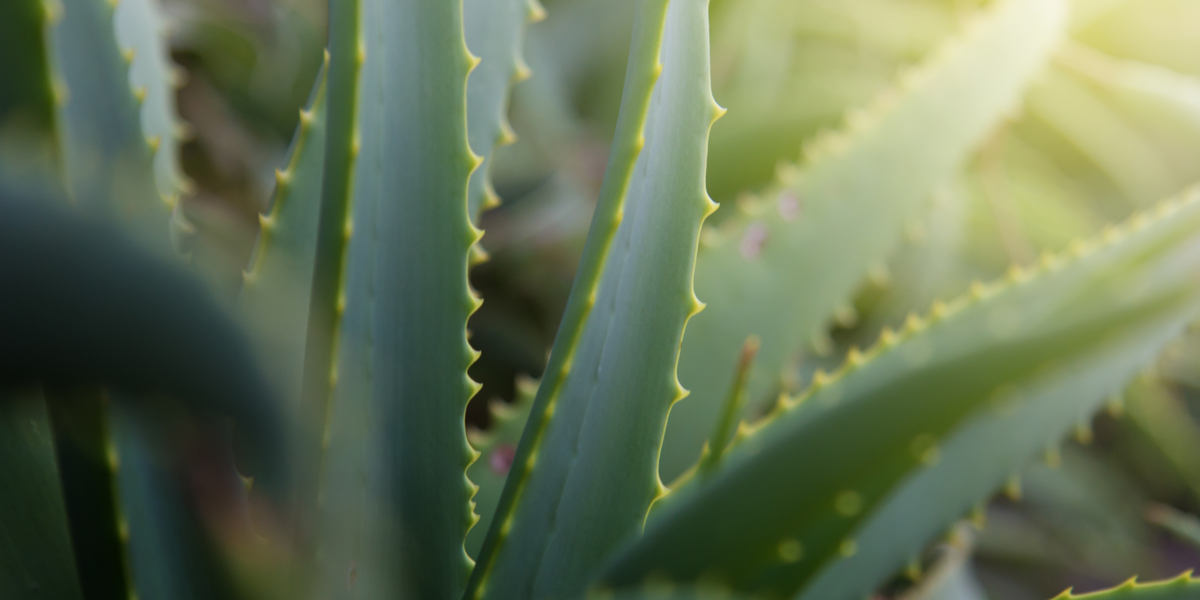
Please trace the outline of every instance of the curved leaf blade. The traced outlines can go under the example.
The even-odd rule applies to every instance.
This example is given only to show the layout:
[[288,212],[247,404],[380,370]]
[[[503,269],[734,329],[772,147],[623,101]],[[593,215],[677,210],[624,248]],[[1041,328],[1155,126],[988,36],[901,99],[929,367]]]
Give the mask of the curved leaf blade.
[[37,0],[13,0],[0,7],[0,53],[7,58],[0,66],[0,80],[6,83],[0,91],[0,182],[7,187],[52,185],[60,176],[61,160],[58,137],[54,87],[50,76],[49,31],[53,16],[47,3]]
[[1136,583],[1136,577],[1114,588],[1085,594],[1072,594],[1069,589],[1057,596],[1052,600],[1194,600],[1200,597],[1200,581],[1191,577],[1191,570],[1173,579],[1143,584]]
[[82,599],[58,473],[51,430],[44,402],[38,395],[21,395],[6,390],[0,397],[0,482],[19,493],[0,493],[0,596],[15,598],[38,596],[69,599]]
[[[473,227],[467,209],[467,181],[479,162],[467,145],[466,84],[473,63],[463,39],[461,2],[364,0],[350,27],[351,41],[331,41],[328,147],[350,141],[349,153],[326,152],[325,186],[342,185],[331,177],[330,161],[349,160],[337,168],[348,170],[349,212],[322,215],[322,227],[338,227],[334,237],[349,238],[344,257],[345,269],[329,308],[334,310],[336,342],[329,348],[331,363],[304,375],[331,380],[320,502],[319,592],[326,597],[402,595],[423,598],[459,598],[472,564],[462,545],[474,520],[469,501],[474,490],[464,472],[475,456],[466,439],[464,414],[467,402],[479,387],[465,372],[478,355],[466,341],[466,322],[480,302],[466,282],[470,252],[482,233]],[[355,107],[334,104],[341,94],[338,69],[347,50],[362,68],[346,85],[357,86]],[[335,128],[336,111],[349,111],[350,132]],[[314,295],[310,313],[323,306]],[[314,351],[311,324],[308,353]]]
[[116,5],[114,17],[117,41],[129,64],[129,82],[136,96],[141,96],[140,123],[154,154],[153,165],[155,181],[159,194],[165,198],[176,198],[189,184],[182,172],[179,162],[180,141],[186,130],[177,117],[174,94],[182,76],[170,58],[164,30],[166,25],[158,2],[154,0],[122,0]]
[[129,63],[116,38],[114,4],[104,0],[61,0],[61,12],[51,31],[52,54],[61,89],[59,113],[67,186],[75,203],[85,210],[119,220],[151,247],[169,254],[168,225],[171,207],[170,201],[161,197],[155,185],[154,166],[155,143],[146,137],[141,125],[141,107],[146,95],[130,85]]
[[285,166],[276,176],[276,186],[269,211],[260,217],[261,228],[257,247],[246,272],[240,300],[245,319],[255,333],[260,355],[264,357],[265,368],[283,397],[298,409],[303,375],[304,345],[309,315],[309,296],[316,253],[325,152],[326,84],[326,65],[319,73],[306,109],[302,111]]
[[[700,225],[715,206],[706,196],[704,180],[708,130],[721,111],[710,94],[706,0],[652,0],[639,3],[621,116],[609,170],[564,321],[489,536],[482,551],[476,593],[488,598],[567,597],[581,592],[587,578],[613,546],[640,530],[649,505],[663,490],[657,476],[657,455],[668,410],[684,393],[673,374],[684,325],[701,306],[692,292],[691,279]],[[518,493],[520,501],[511,509],[504,504]]]
[[696,264],[696,290],[708,307],[689,330],[680,359],[680,380],[693,394],[673,411],[664,443],[662,474],[670,481],[694,463],[717,414],[742,342],[752,334],[763,342],[750,385],[748,409],[760,408],[763,397],[777,390],[798,353],[873,267],[893,248],[908,220],[916,217],[929,194],[955,172],[979,142],[1013,108],[1028,82],[1037,74],[1062,34],[1067,17],[1064,1],[1007,0],[994,6],[968,26],[965,37],[940,49],[925,65],[900,75],[900,91],[887,91],[868,111],[848,115],[848,132],[828,134],[806,149],[808,163],[768,190],[765,201],[732,216],[715,231],[706,233]]
[[481,58],[480,63],[469,76],[467,90],[469,141],[472,150],[485,160],[471,176],[468,198],[468,212],[476,222],[481,211],[498,205],[499,201],[489,179],[492,152],[498,147],[512,143],[516,139],[507,118],[509,91],[514,84],[528,78],[530,72],[521,55],[525,24],[544,19],[544,10],[536,0],[463,0],[465,40],[470,51]]
[[516,385],[517,396],[510,406],[497,401],[489,403],[491,426],[484,432],[469,433],[469,439],[474,449],[480,453],[480,459],[475,461],[467,470],[468,478],[479,487],[473,499],[480,520],[468,533],[466,548],[469,555],[477,557],[496,510],[508,474],[511,468],[516,449],[532,409],[537,387],[536,381],[518,378]]
[[870,591],[1030,459],[1056,445],[1062,434],[1086,418],[1146,363],[1200,310],[1200,189],[1195,189],[1158,207],[1155,221],[1141,215],[1103,235],[1103,244],[1073,244],[1071,261],[1047,255],[1035,276],[1015,269],[1006,285],[973,285],[971,294],[951,304],[935,304],[928,323],[912,316],[903,340],[886,330],[877,346],[865,354],[853,354],[832,381],[822,373],[796,408],[787,401],[763,427],[727,453],[725,466],[704,481],[692,481],[656,510],[644,534],[608,566],[599,582],[612,588],[635,585],[652,572],[680,582],[711,576],[746,591],[808,599],[858,598]]

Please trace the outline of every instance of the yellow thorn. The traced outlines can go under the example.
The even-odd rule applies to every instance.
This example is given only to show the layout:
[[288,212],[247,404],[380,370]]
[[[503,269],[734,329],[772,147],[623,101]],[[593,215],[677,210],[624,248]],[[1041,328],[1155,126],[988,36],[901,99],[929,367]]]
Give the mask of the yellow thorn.
[[970,285],[969,292],[972,298],[976,300],[982,299],[986,293],[986,289],[983,283],[975,279]]
[[827,356],[833,350],[833,344],[829,336],[822,332],[814,333],[809,343],[814,351],[818,356]]
[[116,448],[112,443],[106,444],[106,457],[107,463],[110,468],[110,470],[115,471],[120,467],[120,459]]
[[1115,418],[1119,418],[1123,416],[1125,412],[1125,408],[1123,398],[1117,394],[1113,394],[1106,404],[1106,410],[1109,414],[1111,416]]
[[986,527],[986,508],[982,505],[977,505],[972,511],[970,521],[973,527],[978,531],[982,532]]
[[527,4],[527,17],[530,23],[534,23],[539,22],[545,19],[547,15],[545,9],[538,0],[529,0]]
[[1051,446],[1046,449],[1044,456],[1044,461],[1047,466],[1052,469],[1057,469],[1061,464],[1061,454],[1056,446]]
[[522,60],[518,60],[514,66],[514,71],[512,75],[512,80],[513,84],[525,81],[531,78],[533,74],[531,68]]
[[1090,424],[1084,421],[1077,424],[1074,432],[1074,436],[1077,442],[1084,445],[1089,444],[1093,441],[1094,436]]
[[882,264],[877,264],[868,270],[868,279],[877,287],[886,287],[890,281],[891,275],[886,266]]
[[130,64],[134,61],[136,54],[136,48],[131,47],[122,51],[122,56],[126,63]]
[[147,145],[151,152],[152,153],[157,153],[161,143],[161,138],[157,135],[147,136],[146,141]]
[[860,366],[864,361],[862,354],[857,347],[852,346],[848,351],[845,359],[847,364],[852,367]]
[[500,123],[500,131],[497,137],[496,144],[499,146],[505,146],[513,144],[517,138],[515,133],[506,119],[502,119]]
[[147,96],[147,90],[145,86],[140,86],[133,89],[133,94],[135,101],[139,104],[143,104]]
[[482,210],[489,210],[500,206],[501,200],[491,187],[490,185],[485,185],[485,189],[481,206]]
[[1055,259],[1053,254],[1048,251],[1043,251],[1039,257],[1039,263],[1042,268],[1047,270],[1053,268],[1055,265]]
[[922,575],[922,571],[919,559],[913,556],[908,562],[905,569],[905,574],[908,579],[913,582],[919,581]]
[[488,261],[490,257],[489,253],[485,249],[478,245],[473,245],[471,249],[470,264],[472,266],[480,264]]
[[891,347],[896,341],[896,335],[891,328],[885,326],[881,329],[877,343],[883,347]]
[[799,541],[791,537],[780,542],[778,549],[779,556],[782,562],[789,563],[794,563],[800,561],[803,557],[803,546]]
[[315,118],[314,112],[310,110],[300,109],[299,114],[299,120],[302,128],[306,129],[311,126]]
[[829,383],[830,379],[827,373],[822,369],[819,368],[814,371],[812,378],[811,385],[814,388],[819,388],[823,387]]
[[850,304],[844,304],[835,309],[835,319],[840,326],[847,328],[849,328],[853,326],[857,320],[857,312]]
[[931,320],[938,320],[945,316],[946,312],[946,304],[941,300],[935,300],[931,306],[930,315]]
[[852,517],[861,512],[863,503],[861,495],[852,490],[845,490],[837,495],[834,500],[834,507],[837,513],[845,517]]
[[63,7],[60,0],[45,0],[43,3],[44,16],[47,23],[52,26],[57,25],[63,14]]
[[52,90],[55,104],[61,107],[66,106],[70,98],[70,93],[69,88],[65,82],[56,78],[53,83]]
[[1020,500],[1022,495],[1020,480],[1017,475],[1012,475],[1007,481],[1005,485],[1004,492],[1005,496],[1010,500],[1015,502]]

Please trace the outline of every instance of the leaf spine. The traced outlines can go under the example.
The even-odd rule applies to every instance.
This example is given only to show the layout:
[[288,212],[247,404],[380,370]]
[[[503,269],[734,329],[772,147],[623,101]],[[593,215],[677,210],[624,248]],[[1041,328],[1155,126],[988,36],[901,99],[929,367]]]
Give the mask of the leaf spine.
[[1022,490],[1019,476],[1013,474],[1007,480],[1004,487],[1004,494],[1009,500],[1015,502],[1020,500],[1022,496]]

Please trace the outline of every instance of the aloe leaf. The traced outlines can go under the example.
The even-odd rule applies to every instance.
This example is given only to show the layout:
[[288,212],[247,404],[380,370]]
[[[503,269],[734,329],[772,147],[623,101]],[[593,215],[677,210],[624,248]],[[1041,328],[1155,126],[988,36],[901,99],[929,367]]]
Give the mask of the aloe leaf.
[[[52,431],[42,395],[38,392],[17,392],[0,390],[0,480],[9,492],[0,495],[0,597],[20,598],[37,594],[58,598],[83,598],[77,575],[64,502],[58,476]],[[0,87],[0,186],[5,193],[28,192],[55,186],[60,164],[58,149],[53,85],[49,75],[48,30],[51,16],[42,0],[19,0],[0,4],[0,53],[7,58],[0,62],[0,79],[7,83]]]
[[[99,225],[75,214],[59,214],[30,200],[0,198],[0,286],[9,291],[0,298],[0,386],[19,386],[41,381],[57,387],[103,385],[133,393],[174,397],[193,414],[232,417],[247,436],[246,467],[277,500],[288,484],[282,456],[282,425],[270,390],[259,372],[242,334],[191,275],[147,252],[111,226]],[[59,277],[47,278],[45,273],[57,273]]]
[[966,245],[969,203],[964,182],[957,178],[938,187],[931,195],[919,220],[910,223],[904,235],[904,241],[891,258],[884,280],[874,282],[881,290],[875,304],[865,312],[871,313],[863,329],[868,332],[877,332],[884,326],[901,323],[907,312],[927,306],[937,298],[960,292],[966,287],[967,270],[963,258]]
[[685,394],[673,374],[685,322],[700,308],[690,284],[700,224],[715,206],[705,193],[704,180],[708,130],[721,111],[711,96],[708,63],[707,0],[650,1],[639,2],[621,112],[607,173],[582,260],[552,354],[467,597],[508,598],[568,597],[581,592],[586,578],[616,543],[640,531],[648,506],[663,490],[657,476],[657,453],[670,404]]
[[1051,600],[1193,600],[1200,598],[1200,581],[1191,577],[1191,571],[1187,571],[1174,579],[1143,584],[1137,583],[1135,577],[1114,588],[1085,594],[1072,594],[1070,588]]
[[[213,551],[213,543],[195,506],[195,493],[175,454],[163,451],[171,447],[173,428],[163,420],[147,418],[145,408],[138,405],[138,400],[117,394],[108,409],[108,429],[118,461],[114,466],[118,488],[119,516],[118,527],[123,536],[133,588],[137,598],[148,600],[200,600],[232,597],[232,585]],[[216,457],[210,457],[207,486],[210,494],[222,484],[236,491],[243,483],[230,463],[222,465]],[[250,534],[250,523],[239,523],[247,528],[238,533]]]
[[[336,342],[330,363],[313,375],[333,380],[320,494],[319,590],[326,598],[353,595],[380,597],[457,598],[463,591],[472,564],[462,545],[474,519],[469,502],[474,491],[464,472],[476,455],[466,440],[464,414],[467,402],[479,387],[465,373],[477,356],[466,340],[466,322],[480,302],[466,282],[470,252],[482,233],[471,225],[467,207],[467,181],[480,160],[467,147],[466,84],[474,61],[464,45],[460,2],[366,0],[357,8],[343,8],[354,21],[347,23],[339,12],[333,13],[325,181],[326,191],[351,181],[332,172],[334,161],[358,154],[351,164],[336,167],[354,179],[350,213],[323,214],[321,227],[334,226],[350,237],[334,301]],[[361,73],[345,81],[344,51],[361,64]],[[348,109],[341,85],[357,87],[357,104]],[[324,239],[318,236],[318,276]],[[324,305],[313,296],[312,314]],[[308,352],[313,352],[311,317]],[[326,193],[323,211],[332,206]]]
[[1132,422],[1145,433],[1153,445],[1157,447],[1195,499],[1200,499],[1200,467],[1194,459],[1200,455],[1200,428],[1182,400],[1163,384],[1146,378],[1132,386],[1127,395],[1125,406]]
[[962,39],[946,45],[922,66],[901,74],[899,90],[887,91],[868,111],[848,115],[848,131],[821,137],[806,151],[808,162],[797,171],[785,170],[783,181],[768,189],[764,201],[731,216],[716,231],[706,232],[696,264],[696,290],[709,306],[689,330],[680,359],[680,381],[694,393],[673,411],[663,448],[663,476],[672,479],[694,462],[715,418],[743,339],[757,334],[763,343],[749,387],[749,409],[761,407],[761,398],[779,385],[781,374],[839,305],[845,302],[873,265],[880,264],[931,192],[958,169],[977,144],[1014,107],[1029,80],[1039,72],[1065,27],[1066,11],[1063,1],[1005,0],[975,18]]
[[7,598],[45,597],[49,598],[82,599],[57,468],[53,438],[45,406],[39,394],[6,391],[0,392],[0,478],[8,492],[0,495],[0,596]]
[[0,7],[0,55],[7,57],[0,66],[0,79],[6,83],[0,91],[0,180],[6,187],[23,186],[45,186],[59,177],[60,160],[55,113],[55,92],[50,75],[47,37],[51,18],[48,4],[40,0],[13,0]]
[[1075,145],[1108,174],[1135,206],[1144,204],[1178,189],[1164,156],[1145,135],[1118,111],[1074,75],[1056,68],[1051,70],[1051,74],[1031,89],[1027,103],[1030,112],[1044,120]]
[[633,590],[623,590],[607,595],[585,596],[585,598],[610,598],[614,600],[754,600],[749,597],[733,593],[727,589],[714,586],[694,586],[678,587],[667,585],[649,585],[644,588]]
[[81,588],[86,598],[127,598],[133,590],[130,580],[125,552],[129,534],[128,525],[120,515],[115,474],[119,460],[116,449],[110,446],[108,434],[107,397],[95,388],[66,388],[48,387],[45,393],[54,437],[58,468]]
[[506,404],[494,399],[488,406],[492,422],[485,432],[469,431],[468,436],[471,443],[480,456],[467,470],[468,478],[479,488],[474,497],[475,510],[481,519],[468,533],[466,547],[468,554],[477,557],[492,520],[515,455],[516,449],[532,408],[538,384],[532,380],[521,378],[516,383],[517,393],[512,404]]
[[546,15],[538,0],[463,0],[463,15],[466,44],[472,53],[480,57],[480,63],[469,76],[467,91],[467,116],[470,148],[485,160],[471,177],[468,195],[468,212],[476,222],[481,211],[498,205],[499,201],[489,179],[492,152],[496,147],[513,143],[515,137],[507,118],[508,94],[512,85],[529,77],[530,72],[521,55],[525,23],[541,20]]
[[176,115],[175,98],[176,87],[181,84],[182,72],[171,62],[165,37],[165,23],[157,0],[120,0],[116,5],[114,19],[118,44],[129,62],[129,82],[137,96],[142,96],[140,118],[141,128],[154,150],[153,165],[156,185],[161,196],[174,199],[190,185],[180,169],[179,160],[180,141],[186,130]]
[[[254,368],[254,360],[240,333],[195,280],[172,265],[152,257],[113,228],[99,226],[73,213],[59,215],[31,201],[6,199],[0,205],[0,258],[0,285],[11,292],[0,301],[0,329],[6,332],[0,350],[0,385],[17,386],[42,381],[55,389],[102,385],[139,395],[127,404],[144,412],[159,394],[176,397],[193,415],[235,419],[237,435],[247,442],[243,464],[275,503],[280,503],[288,483],[282,456],[282,425],[268,387]],[[90,595],[107,597],[106,590],[123,598],[129,586],[144,598],[180,598],[179,588],[193,592],[209,579],[192,577],[194,565],[172,559],[196,546],[184,537],[173,537],[167,551],[154,547],[155,537],[176,529],[160,510],[188,510],[180,494],[173,498],[144,462],[152,453],[127,446],[137,433],[105,426],[114,419],[97,393],[82,398],[82,411],[68,410],[87,433],[81,451],[69,456],[61,443],[58,458],[71,485],[65,488],[78,519],[71,531],[100,531],[108,540],[80,535],[74,540],[80,563],[101,565],[87,553],[100,541],[106,556],[120,566],[82,582]],[[124,549],[131,550],[133,584],[108,579],[125,574]],[[118,496],[126,511],[123,515],[113,502],[113,471],[120,463]],[[59,441],[69,439],[74,428],[68,420],[53,425]],[[177,587],[164,590],[162,583],[169,580]],[[59,274],[59,278],[45,278],[47,272]]]
[[158,142],[148,138],[141,125],[141,108],[149,91],[130,85],[129,64],[131,55],[124,53],[115,36],[114,3],[106,0],[61,0],[51,32],[54,72],[59,84],[61,134],[67,186],[75,203],[85,210],[107,216],[130,226],[130,230],[148,245],[169,253],[168,224],[171,208],[169,200],[162,198],[155,185],[154,155]]
[[1180,187],[1199,176],[1200,146],[1197,141],[1200,136],[1200,78],[1179,73],[1157,65],[1128,60],[1119,60],[1077,44],[1067,44],[1058,52],[1056,64],[1066,71],[1077,75],[1101,92],[1108,104],[1153,142]]
[[309,296],[316,253],[325,152],[326,82],[326,67],[322,67],[306,108],[302,112],[284,168],[277,171],[275,189],[268,212],[260,217],[261,226],[258,244],[245,275],[240,301],[243,314],[255,333],[256,342],[268,374],[283,398],[299,407],[304,357],[304,343],[309,315]]
[[846,107],[864,104],[890,84],[897,68],[920,58],[955,29],[954,13],[967,9],[966,4],[954,7],[890,0],[857,0],[832,4],[778,0],[741,0],[715,9],[713,20],[714,72],[714,94],[731,109],[728,117],[713,129],[708,181],[711,194],[720,201],[771,181],[777,163],[796,158],[797,141],[839,122]]
[[784,402],[766,423],[745,433],[742,443],[727,451],[724,466],[709,477],[686,484],[654,512],[642,538],[620,553],[604,571],[599,584],[618,588],[637,584],[650,574],[681,582],[707,578],[724,581],[734,588],[779,597],[835,599],[863,597],[1036,455],[1053,451],[1062,435],[1084,421],[1158,352],[1200,310],[1200,236],[1200,188],[1156,207],[1153,220],[1143,213],[1104,233],[1099,242],[1074,243],[1064,256],[1046,255],[1033,273],[1014,268],[1004,283],[972,286],[971,293],[949,304],[936,303],[927,320],[912,316],[903,334],[884,330],[877,345],[865,353],[853,352],[833,378],[819,373],[804,398]]

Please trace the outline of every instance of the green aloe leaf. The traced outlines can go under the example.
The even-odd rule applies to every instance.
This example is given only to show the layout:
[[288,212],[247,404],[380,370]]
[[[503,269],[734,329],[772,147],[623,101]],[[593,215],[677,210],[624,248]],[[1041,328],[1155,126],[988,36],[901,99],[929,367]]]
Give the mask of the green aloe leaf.
[[1200,90],[1200,78],[1179,73],[1157,65],[1128,60],[1119,60],[1077,44],[1067,44],[1059,51],[1056,63],[1062,70],[1080,76],[1082,82],[1094,88],[1103,100],[1154,145],[1172,177],[1170,182],[1180,188],[1200,176]]
[[309,315],[309,295],[316,252],[325,153],[326,71],[326,66],[319,73],[306,109],[302,110],[284,168],[277,171],[276,185],[270,207],[260,218],[261,227],[258,243],[245,275],[240,301],[243,314],[252,331],[269,377],[285,399],[299,407],[304,357],[304,343]]
[[131,86],[130,65],[133,55],[125,52],[116,38],[114,3],[104,0],[60,0],[51,32],[54,77],[59,85],[61,135],[67,186],[74,202],[85,210],[112,218],[127,225],[137,237],[165,254],[169,252],[168,224],[172,201],[161,196],[155,184],[154,165],[156,151],[161,142],[148,137],[141,123],[141,109],[149,91]]
[[1171,580],[1140,584],[1133,578],[1118,586],[1110,589],[1084,594],[1072,594],[1069,589],[1051,600],[1194,600],[1200,597],[1200,581],[1191,577],[1191,570]]
[[777,390],[805,343],[817,334],[838,305],[844,304],[871,268],[882,263],[899,238],[906,223],[917,216],[929,193],[955,173],[972,151],[1015,105],[1029,81],[1039,72],[1065,28],[1066,8],[1062,1],[1008,0],[998,3],[972,21],[962,38],[943,46],[926,64],[901,74],[899,89],[886,92],[870,110],[848,114],[848,131],[821,136],[806,150],[807,162],[799,169],[784,169],[781,181],[767,190],[762,201],[748,204],[713,231],[706,231],[696,265],[696,291],[709,307],[698,317],[685,338],[679,366],[680,380],[693,394],[673,410],[663,449],[663,476],[672,480],[695,461],[718,411],[742,342],[751,334],[761,337],[762,346],[749,388],[749,410],[760,408],[763,397]]
[[49,67],[49,24],[52,17],[48,3],[38,0],[13,0],[0,7],[0,55],[7,57],[0,66],[0,80],[6,83],[0,91],[0,180],[6,187],[23,186],[45,186],[58,178],[61,160],[57,140],[57,122],[55,114],[55,93]]
[[55,442],[55,450],[80,585],[86,598],[116,599],[128,597],[133,589],[125,553],[130,531],[118,504],[116,473],[119,461],[117,449],[110,446],[108,422],[108,395],[93,386],[79,388],[47,386],[45,395]]
[[[726,589],[712,586],[694,586],[677,587],[666,585],[649,585],[644,588],[633,590],[624,590],[608,595],[596,595],[597,598],[610,598],[614,600],[754,600],[749,597],[733,593]],[[587,596],[584,598],[591,598],[594,596]]]
[[[18,598],[39,594],[59,598],[82,598],[76,569],[61,486],[59,481],[52,431],[42,394],[36,391],[20,392],[5,390],[0,392],[0,477],[7,489],[21,492],[0,494],[0,596]],[[7,83],[0,87],[0,187],[6,193],[54,186],[60,164],[55,111],[55,95],[49,69],[48,38],[51,16],[42,0],[19,0],[0,4],[0,51],[7,59],[0,62],[0,79]]]
[[1171,174],[1168,161],[1150,139],[1114,107],[1075,75],[1055,68],[1048,77],[1032,88],[1027,101],[1030,112],[1047,122],[1105,171],[1134,205],[1143,205],[1178,189],[1179,185]]
[[129,64],[129,82],[141,103],[140,121],[142,129],[154,151],[153,165],[156,185],[161,196],[174,199],[190,185],[183,174],[179,164],[179,149],[181,139],[187,131],[177,117],[175,103],[176,87],[181,84],[182,72],[171,61],[165,34],[166,25],[157,0],[120,0],[116,5],[114,18],[117,41]]
[[912,316],[901,335],[884,330],[877,345],[863,354],[854,350],[833,378],[819,372],[805,397],[783,401],[768,420],[726,453],[725,465],[709,477],[683,485],[654,512],[643,537],[616,556],[598,582],[618,588],[637,584],[651,574],[677,581],[719,580],[739,589],[773,596],[832,600],[864,597],[1030,460],[1046,451],[1052,459],[1058,440],[1104,404],[1200,311],[1200,189],[1194,189],[1119,227],[1106,230],[1099,241],[1073,244],[1064,256],[1046,255],[1032,273],[1014,268],[1005,281],[990,285],[975,284],[966,296],[948,304],[936,303],[927,320]]
[[82,599],[57,468],[53,437],[45,405],[39,394],[2,391],[0,401],[0,479],[8,489],[21,492],[0,494],[0,596],[7,598],[45,597],[49,598]]
[[[474,520],[469,501],[474,490],[464,472],[476,455],[466,440],[464,410],[478,387],[465,373],[477,356],[466,340],[466,322],[480,302],[466,282],[470,253],[482,233],[472,226],[467,205],[468,179],[481,160],[467,147],[466,82],[474,63],[464,44],[461,2],[366,0],[338,3],[333,9],[323,202],[308,337],[305,387],[313,409],[328,405],[328,420],[324,422],[326,448],[319,490],[318,592],[325,597],[378,597],[459,598],[472,564],[462,545]],[[311,362],[325,354],[326,364]]]
[[[234,418],[237,435],[248,443],[242,464],[258,477],[259,485],[278,505],[287,489],[287,472],[282,459],[282,425],[269,389],[254,367],[254,360],[240,333],[195,279],[147,253],[114,228],[98,226],[77,215],[56,213],[30,200],[3,200],[0,226],[0,285],[11,292],[0,301],[0,326],[6,333],[0,352],[0,384],[14,387],[40,381],[55,389],[106,386],[139,395],[122,400],[133,410],[146,411],[160,394],[177,398],[189,412],[204,418]],[[177,529],[161,510],[189,511],[180,493],[173,498],[144,462],[159,453],[127,446],[137,433],[107,428],[104,416],[110,408],[99,393],[87,393],[76,408],[67,407],[53,427],[69,498],[65,505],[81,517],[71,529],[79,562],[98,566],[87,552],[101,547],[114,567],[96,577],[80,578],[89,594],[104,597],[131,588],[143,598],[180,598],[180,589],[194,591],[208,581],[187,562],[175,558],[196,548],[192,540],[174,536],[167,552],[154,537]],[[112,499],[115,482],[121,484],[116,496],[125,509],[97,500],[96,493]],[[131,551],[132,586],[124,580],[126,549]],[[28,498],[53,506],[32,483]],[[101,532],[107,540],[81,535],[83,531]],[[84,442],[68,444],[80,430]],[[60,274],[61,278],[44,278],[47,272]]]
[[521,55],[525,24],[543,19],[546,13],[537,0],[463,0],[465,38],[469,50],[482,60],[469,76],[467,92],[469,143],[473,151],[484,158],[484,162],[471,176],[468,198],[468,211],[476,222],[481,211],[498,205],[499,201],[489,179],[492,152],[496,147],[513,143],[515,136],[507,120],[508,95],[512,85],[529,77],[530,72]]
[[[85,212],[118,222],[144,245],[165,257],[172,256],[170,233],[171,209],[185,183],[177,168],[177,142],[182,130],[175,120],[173,99],[176,76],[170,65],[154,4],[144,0],[117,3],[104,0],[63,0],[58,3],[51,35],[54,76],[58,84],[59,112],[67,189],[75,205]],[[149,600],[180,597],[181,590],[199,594],[209,576],[186,557],[200,552],[198,539],[181,537],[167,551],[159,537],[163,531],[177,531],[197,515],[181,493],[173,489],[175,473],[153,463],[152,454],[136,438],[140,435],[133,425],[100,432],[125,466],[115,473],[119,500],[140,512],[133,514],[118,505],[110,515],[111,526],[125,532],[132,591]],[[288,477],[277,456],[261,480],[277,494],[283,490],[268,483]],[[225,400],[218,397],[195,397],[192,408],[203,412]],[[281,443],[276,423],[264,433]],[[114,393],[134,403],[146,400],[130,398],[120,390]],[[82,501],[99,490],[80,490]],[[170,285],[169,280],[151,280],[152,285]],[[109,413],[108,424],[115,424],[120,416]]]
[[511,405],[495,400],[488,404],[491,419],[489,428],[485,432],[468,431],[471,444],[480,454],[480,459],[474,462],[467,471],[468,477],[479,488],[473,499],[480,520],[468,533],[466,547],[469,555],[477,557],[491,523],[516,452],[516,448],[526,424],[536,396],[537,382],[526,378],[519,378],[516,383],[517,396]]
[[692,291],[692,273],[700,225],[715,206],[706,195],[704,181],[708,130],[721,111],[711,96],[708,60],[707,0],[650,0],[639,2],[621,110],[607,172],[581,264],[549,362],[467,596],[493,598],[567,597],[581,592],[587,576],[616,544],[640,531],[648,506],[663,490],[657,475],[657,453],[670,404],[685,394],[673,374],[684,325],[701,308]]

